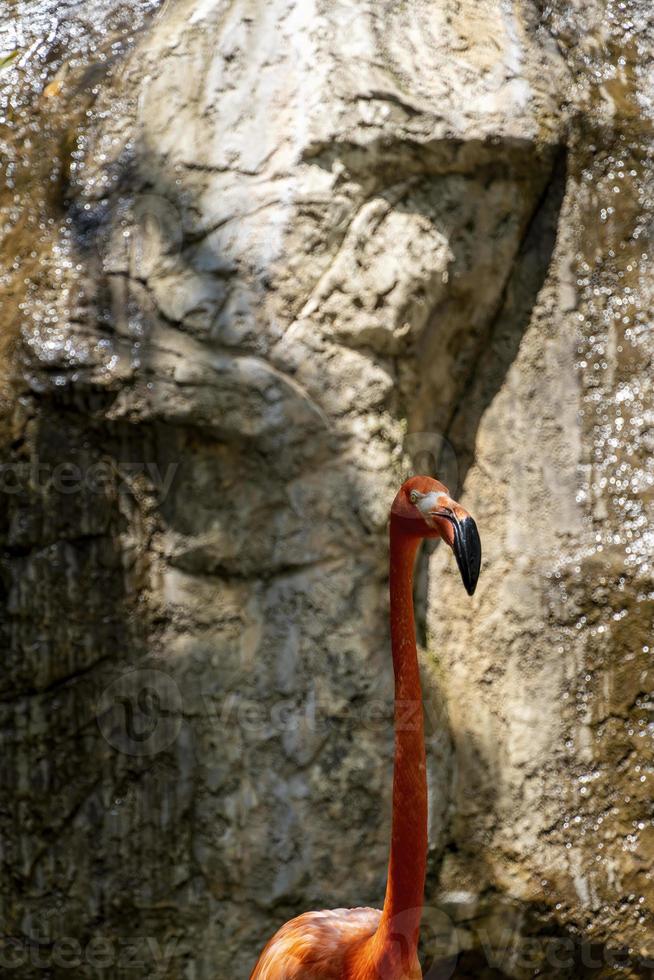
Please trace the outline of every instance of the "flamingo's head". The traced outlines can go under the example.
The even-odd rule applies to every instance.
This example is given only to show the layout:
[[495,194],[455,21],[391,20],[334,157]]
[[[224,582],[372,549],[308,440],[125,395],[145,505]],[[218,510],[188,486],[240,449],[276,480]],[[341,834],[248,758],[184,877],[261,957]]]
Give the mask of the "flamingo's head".
[[448,489],[436,479],[424,476],[414,476],[406,481],[397,493],[391,509],[391,521],[407,534],[423,538],[441,538],[452,548],[465,588],[470,596],[474,593],[479,575],[481,556],[481,544],[476,524],[470,514],[458,503],[450,497]]

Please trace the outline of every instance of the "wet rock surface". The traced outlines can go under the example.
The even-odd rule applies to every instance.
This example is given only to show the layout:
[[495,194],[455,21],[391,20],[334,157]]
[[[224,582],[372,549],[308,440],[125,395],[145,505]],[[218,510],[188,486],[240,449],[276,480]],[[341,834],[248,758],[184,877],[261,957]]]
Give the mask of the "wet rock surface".
[[246,977],[266,937],[286,918],[310,908],[380,903],[383,896],[390,802],[392,689],[387,629],[385,518],[395,487],[412,470],[436,470],[476,516],[485,548],[480,588],[470,602],[442,548],[421,557],[417,588],[429,746],[431,845],[423,957],[445,976],[648,976],[654,960],[652,763],[651,402],[651,15],[645,3],[565,4],[299,4],[178,0],[172,3],[12,4],[2,29],[1,87],[7,179],[2,192],[2,610],[2,877],[3,964],[19,975]]

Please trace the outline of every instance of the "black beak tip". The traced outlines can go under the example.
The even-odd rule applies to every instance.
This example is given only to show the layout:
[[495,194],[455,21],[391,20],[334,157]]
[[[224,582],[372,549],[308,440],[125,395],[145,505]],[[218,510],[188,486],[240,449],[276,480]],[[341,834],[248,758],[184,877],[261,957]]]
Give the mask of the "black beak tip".
[[453,548],[463,583],[467,593],[471,597],[475,591],[479,575],[481,560],[481,544],[476,524],[471,517],[466,517],[455,526],[455,534]]

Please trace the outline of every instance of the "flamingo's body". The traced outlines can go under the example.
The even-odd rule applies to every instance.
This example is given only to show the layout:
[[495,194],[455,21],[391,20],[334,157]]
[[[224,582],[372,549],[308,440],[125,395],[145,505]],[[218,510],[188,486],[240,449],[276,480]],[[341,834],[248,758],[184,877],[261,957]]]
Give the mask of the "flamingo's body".
[[427,847],[427,793],[422,698],[416,646],[413,604],[413,568],[420,539],[439,536],[453,548],[466,590],[473,594],[478,576],[481,552],[477,529],[471,517],[451,498],[442,483],[427,477],[414,477],[404,483],[392,504],[390,522],[390,619],[395,688],[395,748],[392,831],[387,888],[383,911],[366,908],[344,909],[305,913],[282,926],[265,947],[249,980],[420,980],[422,974],[416,954],[423,901]]
[[[365,980],[391,977],[403,980],[421,980],[422,976],[416,950],[413,950],[401,972],[370,972],[376,969],[372,947],[382,919],[382,911],[370,908],[355,908],[304,913],[284,925],[273,937],[264,948],[251,979],[255,980]],[[401,937],[388,958],[390,971],[392,960],[401,961]]]

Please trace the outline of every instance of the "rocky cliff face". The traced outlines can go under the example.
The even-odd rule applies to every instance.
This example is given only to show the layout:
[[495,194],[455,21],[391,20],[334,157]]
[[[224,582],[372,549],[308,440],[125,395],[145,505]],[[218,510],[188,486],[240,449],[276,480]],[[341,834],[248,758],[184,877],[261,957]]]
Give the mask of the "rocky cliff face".
[[651,533],[651,415],[652,16],[646,3],[308,3],[201,0],[56,5],[14,5],[3,29],[7,180],[3,193],[2,536],[3,621],[2,756],[3,964],[23,976],[87,976],[246,977],[264,940],[282,921],[308,908],[379,903],[383,895],[389,818],[392,689],[386,618],[386,514],[397,483],[412,471],[437,472],[477,517],[486,553],[478,593],[468,600],[443,549],[422,555],[417,586],[430,757],[431,847],[423,955],[445,975],[568,976],[646,976],[654,956]]

